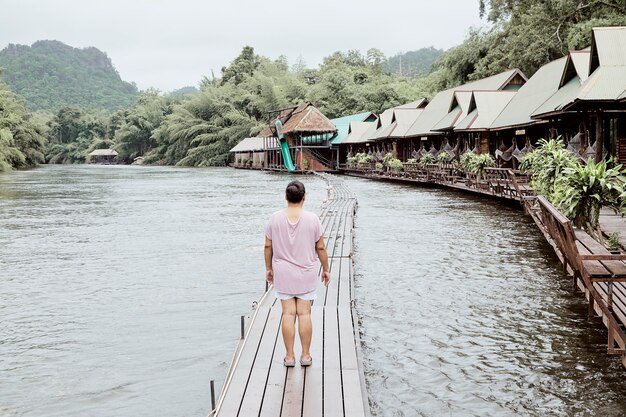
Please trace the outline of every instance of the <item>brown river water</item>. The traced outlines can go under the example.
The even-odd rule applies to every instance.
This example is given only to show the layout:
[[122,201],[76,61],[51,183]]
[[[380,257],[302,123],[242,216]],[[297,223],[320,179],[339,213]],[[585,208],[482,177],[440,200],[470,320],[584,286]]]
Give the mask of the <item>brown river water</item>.
[[[263,290],[262,230],[268,215],[281,206],[288,176],[223,168],[187,169],[154,167],[48,166],[33,170],[0,175],[0,416],[206,416],[210,407],[209,380],[214,379],[219,390],[239,335],[239,321]],[[355,232],[356,294],[366,376],[373,416],[391,416],[626,415],[626,374],[617,359],[606,357],[606,333],[600,324],[586,321],[583,298],[569,294],[569,282],[560,275],[560,265],[534,225],[519,209],[454,192],[344,178],[359,200]],[[326,185],[315,177],[306,177],[309,210],[318,210]]]

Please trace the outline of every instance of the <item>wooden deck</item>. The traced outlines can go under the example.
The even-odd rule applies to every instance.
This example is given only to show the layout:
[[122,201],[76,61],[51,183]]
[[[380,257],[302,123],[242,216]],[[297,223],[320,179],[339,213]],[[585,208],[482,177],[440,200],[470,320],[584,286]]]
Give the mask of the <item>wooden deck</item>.
[[[353,306],[352,237],[356,198],[335,176],[322,175],[330,188],[330,197],[323,205],[320,215],[329,258],[332,279],[328,289],[320,285],[317,298],[312,307],[313,335],[311,350],[313,365],[306,368],[299,367],[285,368],[283,364],[285,349],[280,331],[281,307],[270,288],[260,300],[246,328],[245,337],[238,347],[213,415],[221,417],[247,417],[256,416],[279,417],[353,417],[370,416],[361,358],[358,328]],[[300,356],[300,343],[296,332],[296,357]]]

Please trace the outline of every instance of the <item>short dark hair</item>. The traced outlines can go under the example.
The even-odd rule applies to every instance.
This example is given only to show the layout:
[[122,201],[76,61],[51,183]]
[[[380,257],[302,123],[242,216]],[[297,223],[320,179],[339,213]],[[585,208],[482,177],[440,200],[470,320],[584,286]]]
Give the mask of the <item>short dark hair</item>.
[[291,203],[300,203],[305,195],[305,188],[304,184],[297,180],[294,180],[287,185],[286,192],[286,196],[287,200]]

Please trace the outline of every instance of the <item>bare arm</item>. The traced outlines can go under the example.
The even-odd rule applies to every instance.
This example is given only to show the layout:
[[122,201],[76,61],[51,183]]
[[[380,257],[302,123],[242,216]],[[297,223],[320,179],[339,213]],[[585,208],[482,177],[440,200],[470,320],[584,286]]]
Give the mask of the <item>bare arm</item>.
[[316,243],[315,249],[322,265],[322,280],[325,286],[328,286],[330,279],[330,275],[328,259],[328,255],[325,246],[323,237],[322,235]]
[[272,258],[273,256],[272,241],[266,237],[265,238],[264,253],[266,269],[266,279],[268,283],[273,284],[273,277]]

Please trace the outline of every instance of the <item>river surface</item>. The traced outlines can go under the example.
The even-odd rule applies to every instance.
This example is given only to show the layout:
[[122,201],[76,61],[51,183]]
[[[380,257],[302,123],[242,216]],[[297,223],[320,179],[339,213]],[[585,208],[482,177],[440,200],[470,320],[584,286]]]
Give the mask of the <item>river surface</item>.
[[[262,230],[269,213],[281,207],[287,176],[223,168],[191,169],[149,167],[55,166],[0,175],[0,416],[205,416],[210,408],[209,380],[215,379],[219,390],[239,335],[239,320],[263,290]],[[625,415],[626,411],[624,373],[618,359],[606,357],[606,332],[600,324],[587,322],[585,302],[569,293],[569,282],[560,276],[560,266],[533,224],[518,209],[453,192],[345,178],[359,200],[355,232],[356,292],[366,376],[374,416]],[[309,210],[317,210],[326,185],[315,177],[306,177]]]

